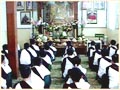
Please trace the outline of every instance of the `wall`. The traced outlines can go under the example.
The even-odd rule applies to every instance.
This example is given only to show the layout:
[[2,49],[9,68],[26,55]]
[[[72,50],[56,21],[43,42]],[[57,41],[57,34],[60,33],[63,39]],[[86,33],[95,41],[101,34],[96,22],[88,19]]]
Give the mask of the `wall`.
[[[86,38],[89,38],[89,39],[96,39],[96,38],[94,38],[94,35],[98,33],[98,34],[104,34],[108,36],[108,41],[110,41],[111,39],[115,39],[118,42],[118,36],[119,36],[118,30],[116,30],[114,29],[114,30],[110,30],[110,29],[108,29],[108,27],[106,27],[106,21],[107,21],[107,23],[110,25],[107,25],[107,26],[111,26],[112,24],[110,24],[110,22],[114,23],[112,21],[110,21],[111,20],[111,17],[114,17],[111,15],[111,17],[109,16],[110,13],[108,13],[109,12],[113,13],[111,12],[111,8],[110,9],[107,9],[107,20],[105,19],[106,18],[106,16],[105,17],[101,19],[101,16],[103,16],[103,12],[105,15],[106,11],[102,11],[100,10],[98,11],[98,18],[99,18],[99,20],[101,20],[102,21],[102,19],[104,20],[106,20],[106,21],[104,21],[104,24],[103,23],[102,24],[99,23],[97,26],[97,27],[94,25],[94,28],[93,25],[91,27],[87,25],[87,27],[86,28],[85,27],[83,32]],[[27,41],[28,43],[31,36],[32,30],[29,30],[29,29],[18,29],[18,43],[20,44],[20,47],[22,47],[23,48],[23,44]],[[78,6],[78,18],[79,18],[79,21],[81,19],[81,9],[80,8],[81,6],[80,6],[80,2]],[[114,4],[110,3],[110,5],[107,6],[107,7],[111,7],[112,4],[114,6]],[[81,31],[80,28],[79,28],[78,34],[80,34],[80,32]],[[100,13],[102,13],[100,16]],[[36,13],[35,15],[37,15]],[[34,18],[38,16],[36,16]],[[84,12],[85,13],[85,12]],[[37,20],[37,19],[36,19]]]
[[32,34],[32,30],[30,29],[18,29],[18,42],[20,46],[20,48],[23,48],[24,47],[24,43],[27,42],[29,42],[29,38],[30,39]]
[[107,30],[108,41],[111,42],[109,41],[113,39],[117,41],[118,44],[119,42],[119,30]]
[[[24,47],[24,43],[27,42],[29,42],[29,40],[32,36],[32,24],[28,25],[21,25],[20,22],[20,13],[22,12],[26,12],[24,11],[17,11],[17,27],[18,39],[18,43],[20,46],[20,48],[23,48]],[[35,20],[36,21],[38,21],[37,16],[37,11],[35,10],[31,11],[30,10],[30,14],[31,18]],[[27,12],[28,12],[28,11],[27,10]]]
[[[2,21],[0,24],[2,25],[0,27],[1,27],[1,35],[0,36],[1,39],[0,41],[2,46],[3,44],[7,44],[7,26],[6,26],[7,25],[7,21],[6,21],[6,1],[5,0],[3,0],[0,2],[0,6],[1,8],[0,8],[0,13],[2,14],[0,15],[1,19],[0,19]],[[3,9],[3,8],[5,8]],[[2,16],[2,17],[1,16]]]
[[[107,29],[105,28],[84,28],[83,33],[85,36],[95,36],[95,34],[103,34],[107,35]],[[79,33],[80,35],[80,30]]]
[[113,39],[117,41],[118,44],[119,40],[119,29],[118,31],[119,25],[119,13],[120,9],[119,6],[120,2],[116,1],[109,1],[107,5],[108,9],[107,7],[107,26],[108,30],[107,31],[108,39],[109,43],[111,39]]

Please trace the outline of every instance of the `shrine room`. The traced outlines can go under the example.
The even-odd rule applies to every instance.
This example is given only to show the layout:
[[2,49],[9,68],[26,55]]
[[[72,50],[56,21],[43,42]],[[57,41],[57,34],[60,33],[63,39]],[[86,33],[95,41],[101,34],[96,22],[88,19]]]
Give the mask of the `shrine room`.
[[65,0],[59,1],[45,1],[41,0],[33,1],[29,1],[27,0],[23,1],[17,0],[19,1],[12,1],[2,0],[0,3],[0,8],[1,36],[0,34],[1,40],[0,48],[1,52],[1,77],[0,81],[1,89],[119,89],[119,79],[120,81],[119,74],[119,24],[120,0],[110,0],[112,1],[104,0],[87,0],[63,1]]

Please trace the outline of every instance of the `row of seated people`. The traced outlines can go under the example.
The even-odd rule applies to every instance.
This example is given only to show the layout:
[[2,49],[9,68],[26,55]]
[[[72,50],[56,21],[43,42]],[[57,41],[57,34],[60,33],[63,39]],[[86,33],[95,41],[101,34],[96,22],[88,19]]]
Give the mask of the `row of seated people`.
[[[30,40],[30,46],[29,43],[25,43],[24,46],[24,50],[23,48],[20,52],[19,50],[19,68],[22,78],[23,78],[22,82],[20,80],[20,83],[20,84],[18,84],[14,85],[14,88],[19,88],[17,89],[23,88],[27,88],[26,86],[24,87],[20,86],[21,84],[21,83],[23,83],[22,86],[25,82],[28,84],[34,89],[35,88],[39,89],[39,87],[42,88],[50,88],[51,80],[50,73],[52,68],[52,64],[55,60],[55,57],[57,50],[56,48],[52,46],[52,42],[50,41],[49,41],[45,43],[43,48],[41,48],[38,46],[36,44],[34,40]],[[12,89],[12,70],[9,65],[8,62],[9,62],[8,56],[9,52],[8,54],[7,44],[2,46],[6,48],[3,48],[2,53],[3,53],[2,57],[3,63],[2,61],[3,66],[1,66],[2,70],[2,74],[1,78],[5,81],[7,82],[4,82],[3,86],[0,87],[3,88],[9,88],[11,87]],[[41,80],[41,84],[40,81],[36,85],[37,79],[36,77],[36,79],[32,78],[34,77],[38,76],[39,76]],[[32,73],[32,71],[35,72],[36,75],[37,76],[35,76]],[[4,64],[4,63],[7,63],[6,67]],[[44,87],[43,84],[42,79],[44,82]],[[28,70],[29,72],[26,71]],[[9,70],[9,74],[8,72]],[[34,76],[33,77],[32,76],[32,75]],[[23,81],[25,81],[24,83]],[[23,73],[24,72],[26,73]]]
[[89,67],[91,70],[96,72],[96,78],[101,85],[101,88],[109,88],[114,89],[119,87],[119,75],[118,68],[119,68],[118,64],[119,52],[119,47],[118,49],[119,44],[116,45],[116,41],[115,40],[111,40],[110,45],[107,47],[100,49],[98,44],[97,44],[93,41],[91,41],[91,45],[88,49],[87,56],[88,54],[88,59]]
[[84,89],[88,89],[90,88],[90,84],[88,82],[86,75],[87,70],[81,66],[81,59],[77,53],[76,52],[74,47],[72,46],[71,41],[68,41],[65,49],[65,52],[63,56],[61,65],[62,77],[64,79],[64,83],[63,88],[70,88],[74,89],[72,88],[76,89],[74,88]]

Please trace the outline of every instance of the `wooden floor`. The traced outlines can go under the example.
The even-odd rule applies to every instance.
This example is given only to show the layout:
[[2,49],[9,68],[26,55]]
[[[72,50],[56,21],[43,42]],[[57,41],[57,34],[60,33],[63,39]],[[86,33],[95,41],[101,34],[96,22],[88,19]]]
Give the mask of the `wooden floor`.
[[[51,89],[62,89],[64,81],[63,80],[61,77],[62,76],[61,73],[61,68],[60,70],[61,66],[60,67],[61,63],[61,58],[63,57],[56,57],[56,60],[53,64],[51,72],[52,82],[50,88]],[[87,74],[88,82],[89,82],[91,86],[90,89],[97,89],[95,88],[100,89],[101,85],[95,80],[96,73],[92,71],[88,68],[88,64],[87,61],[88,60],[86,56],[84,55],[79,56],[81,57],[81,63],[83,67],[87,69]],[[14,79],[13,81],[13,85],[18,81],[22,79],[20,76],[18,79]]]

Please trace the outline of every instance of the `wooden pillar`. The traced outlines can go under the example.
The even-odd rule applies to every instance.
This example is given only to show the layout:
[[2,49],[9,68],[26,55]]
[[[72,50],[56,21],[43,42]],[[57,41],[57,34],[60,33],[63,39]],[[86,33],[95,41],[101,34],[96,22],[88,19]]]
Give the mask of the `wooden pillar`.
[[[77,22],[78,18],[78,2],[76,2],[78,1],[74,2],[74,20],[76,20]],[[76,25],[76,29],[74,29],[74,37],[77,38],[78,36],[78,25]]]
[[74,20],[78,20],[78,2],[74,2]]
[[37,6],[38,6],[37,10],[38,14],[38,20],[40,16],[41,17],[42,17],[41,12],[43,8],[43,2],[37,2]]
[[13,78],[17,78],[18,76],[18,54],[17,50],[18,52],[17,47],[17,35],[16,22],[17,24],[16,17],[17,13],[16,12],[16,3],[14,2],[8,2],[7,0],[6,4],[6,8],[7,20],[7,34],[8,44],[8,48],[9,56],[8,54],[9,59],[9,63],[11,68],[12,68]]

